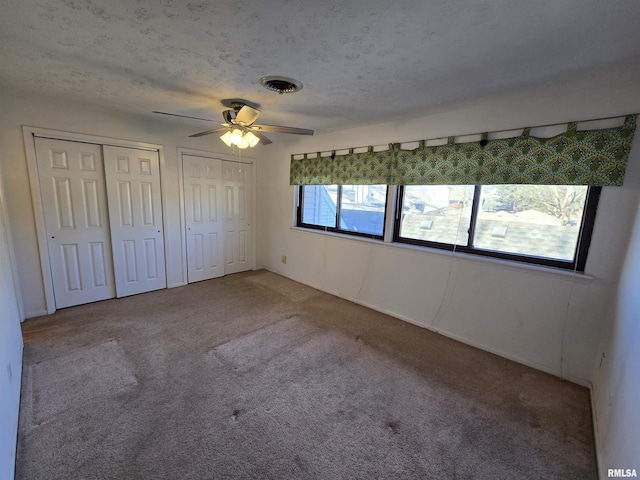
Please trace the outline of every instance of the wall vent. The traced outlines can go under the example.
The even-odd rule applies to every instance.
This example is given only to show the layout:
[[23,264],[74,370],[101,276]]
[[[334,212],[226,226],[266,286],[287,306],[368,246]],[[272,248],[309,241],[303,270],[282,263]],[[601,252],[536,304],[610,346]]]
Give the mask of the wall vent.
[[259,79],[260,84],[269,90],[276,92],[280,94],[289,93],[293,93],[301,90],[303,87],[302,83],[294,79],[280,76],[266,76]]

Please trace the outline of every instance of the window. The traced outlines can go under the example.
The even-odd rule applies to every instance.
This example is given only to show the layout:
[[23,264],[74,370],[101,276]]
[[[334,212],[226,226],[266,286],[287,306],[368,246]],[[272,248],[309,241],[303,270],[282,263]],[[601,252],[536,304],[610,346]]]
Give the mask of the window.
[[395,241],[483,255],[583,271],[591,236],[591,232],[601,187],[532,185],[500,185],[466,186],[408,186],[400,188],[398,220],[394,234]]
[[300,194],[298,212],[298,226],[320,229],[383,239],[386,207],[387,185],[321,185],[319,186],[304,186],[299,189]]
[[393,242],[417,245],[574,270],[584,271],[598,201],[602,187],[552,185],[421,185],[397,187],[397,205],[386,205],[388,185],[324,185],[299,187],[297,226],[383,239],[386,210],[396,213],[393,236]]

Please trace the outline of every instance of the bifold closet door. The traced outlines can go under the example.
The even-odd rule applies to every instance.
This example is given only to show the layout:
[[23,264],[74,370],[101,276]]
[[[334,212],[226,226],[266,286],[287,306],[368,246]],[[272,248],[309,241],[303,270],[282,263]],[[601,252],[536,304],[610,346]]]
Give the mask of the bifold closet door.
[[112,298],[115,296],[114,278],[106,200],[102,152],[99,145],[42,138],[35,138],[37,164],[51,272],[53,279],[56,309]]
[[230,161],[223,161],[224,197],[225,204],[224,208],[225,254],[225,275],[253,269],[254,260],[253,237],[251,224],[252,214],[252,165],[240,162]]
[[224,262],[222,192],[222,160],[188,155],[183,155],[183,171],[186,238],[187,242],[187,274],[189,283],[215,278],[225,275]]
[[166,288],[166,280],[160,180],[158,152],[119,147],[103,146],[114,268],[116,282],[116,295],[120,297]]

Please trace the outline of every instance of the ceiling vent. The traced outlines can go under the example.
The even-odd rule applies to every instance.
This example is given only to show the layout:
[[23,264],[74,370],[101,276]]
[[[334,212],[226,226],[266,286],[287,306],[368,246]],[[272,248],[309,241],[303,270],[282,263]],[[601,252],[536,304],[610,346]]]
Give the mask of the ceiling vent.
[[269,90],[276,92],[280,94],[297,92],[303,88],[302,83],[294,79],[280,76],[266,76],[259,79],[260,84]]

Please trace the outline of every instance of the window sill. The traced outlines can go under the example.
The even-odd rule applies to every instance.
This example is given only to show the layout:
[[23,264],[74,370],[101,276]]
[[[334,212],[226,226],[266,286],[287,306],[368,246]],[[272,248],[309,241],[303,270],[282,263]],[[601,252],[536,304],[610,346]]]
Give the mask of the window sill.
[[388,242],[381,240],[338,233],[295,226],[291,226],[290,231],[297,233],[302,233],[314,235],[322,235],[335,238],[337,240],[363,243],[382,248],[388,248],[401,251],[427,255],[446,256],[461,262],[479,264],[501,269],[506,269],[568,280],[583,284],[589,284],[594,280],[594,276],[581,272],[544,266],[471,254],[395,242]]

